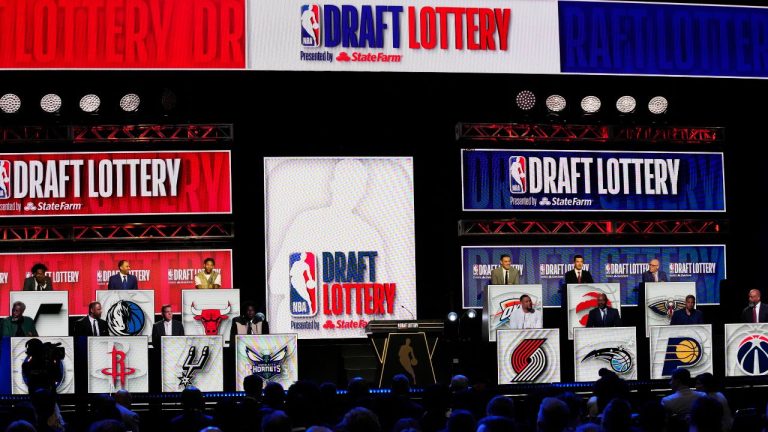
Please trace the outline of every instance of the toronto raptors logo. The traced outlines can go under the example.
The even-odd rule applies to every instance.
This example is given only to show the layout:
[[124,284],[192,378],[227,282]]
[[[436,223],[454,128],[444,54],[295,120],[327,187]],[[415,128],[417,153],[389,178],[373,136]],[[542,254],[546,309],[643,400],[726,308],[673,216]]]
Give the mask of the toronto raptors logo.
[[534,382],[542,373],[546,369],[547,363],[547,358],[542,346],[546,341],[546,337],[539,339],[524,339],[513,351],[510,359],[513,371],[517,374],[511,381],[514,382]]
[[120,383],[120,387],[125,388],[126,377],[135,373],[136,372],[136,368],[127,367],[125,363],[126,357],[126,353],[120,350],[114,345],[110,353],[112,357],[112,367],[102,369],[101,373],[110,377],[114,386],[117,388],[119,380]]
[[745,337],[739,344],[737,354],[737,363],[742,371],[748,375],[766,375],[768,372],[768,337],[760,334],[755,334]]
[[[581,326],[586,326],[588,319],[589,311],[597,307],[598,307],[598,298],[602,292],[591,291],[582,295],[581,300],[576,306],[575,311],[579,318],[579,322]],[[609,298],[606,304],[609,307],[613,307]]]

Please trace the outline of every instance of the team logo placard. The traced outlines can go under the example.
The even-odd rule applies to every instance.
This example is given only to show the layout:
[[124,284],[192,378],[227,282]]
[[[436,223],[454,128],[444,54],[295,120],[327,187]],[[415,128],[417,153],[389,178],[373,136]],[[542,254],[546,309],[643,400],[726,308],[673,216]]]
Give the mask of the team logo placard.
[[50,374],[57,394],[71,394],[75,393],[74,358],[74,342],[72,337],[43,337],[31,338],[25,337],[21,338],[13,337],[11,341],[11,360],[12,394],[28,394],[31,375],[43,368]]
[[651,379],[657,379],[668,378],[676,368],[684,368],[689,369],[692,376],[707,372],[712,373],[712,336],[711,325],[652,326],[650,330],[650,341]]
[[278,382],[286,388],[298,380],[297,359],[297,334],[278,334],[276,335],[259,335],[237,336],[236,347],[236,357],[237,387],[238,391],[242,391],[242,380],[245,376],[254,374],[260,376],[265,383],[269,381]]
[[634,327],[614,327],[610,328],[603,327],[599,328],[574,328],[575,381],[594,381],[599,379],[599,369],[606,368],[614,372],[622,378],[632,380],[637,379],[637,344],[636,331]]
[[152,327],[154,323],[154,302],[155,292],[151,290],[97,290],[96,297],[101,304],[103,317],[107,323],[110,335],[117,336],[133,336],[142,335],[151,336]]
[[520,307],[520,297],[525,294],[530,296],[533,307],[537,313],[542,313],[542,284],[532,284],[524,285],[488,285],[485,294],[486,301],[483,307],[483,315],[484,325],[483,332],[488,331],[488,341],[496,341],[496,331],[500,329],[509,329],[509,323],[513,312]]
[[693,282],[649,282],[645,284],[645,297],[644,301],[646,321],[646,336],[649,336],[649,327],[657,325],[669,325],[674,312],[685,308],[685,299],[687,295],[696,295],[696,284]]
[[725,324],[725,358],[726,376],[759,376],[768,375],[768,323],[747,323],[745,324]]
[[193,386],[203,391],[223,391],[223,336],[166,336],[161,338],[162,356],[162,392],[180,392],[188,387]]
[[225,346],[229,345],[229,336],[233,319],[240,315],[240,289],[228,289],[226,290],[182,290],[182,296],[183,310],[182,319],[186,335],[205,335],[210,336],[225,335]]
[[497,335],[497,346],[498,380],[499,384],[534,383],[548,383],[560,381],[560,360],[559,329],[526,329],[524,330],[498,330]]
[[[19,301],[23,302],[26,307],[24,312],[24,316],[29,317],[35,320],[35,326],[39,336],[69,336],[69,297],[67,291],[10,291],[10,303],[11,309],[14,302]],[[9,309],[9,316],[11,312]]]
[[113,393],[118,390],[124,389],[130,392],[148,392],[148,338],[141,336],[131,337],[88,337],[88,393]]
[[620,287],[620,283],[593,283],[591,284],[568,284],[566,288],[568,301],[568,329],[569,339],[573,339],[573,332],[574,328],[585,327],[588,320],[589,311],[598,307],[598,297],[600,293],[605,294],[607,298],[607,305],[621,313]]

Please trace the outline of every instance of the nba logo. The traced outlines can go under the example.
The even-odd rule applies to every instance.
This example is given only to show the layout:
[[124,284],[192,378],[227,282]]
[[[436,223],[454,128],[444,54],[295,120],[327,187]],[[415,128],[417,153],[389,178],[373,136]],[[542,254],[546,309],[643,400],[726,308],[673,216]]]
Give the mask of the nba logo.
[[514,194],[521,194],[527,192],[526,167],[526,159],[522,156],[513,156],[509,158],[509,170],[510,192]]
[[317,293],[316,260],[314,253],[310,252],[297,252],[289,255],[290,304],[290,312],[292,316],[301,317],[315,316],[318,309]]
[[320,37],[321,33],[320,20],[320,6],[317,4],[309,4],[301,6],[301,44],[305,47],[320,47]]
[[11,164],[9,160],[0,160],[0,199],[6,199],[10,198],[11,194],[11,183],[10,179],[11,171]]

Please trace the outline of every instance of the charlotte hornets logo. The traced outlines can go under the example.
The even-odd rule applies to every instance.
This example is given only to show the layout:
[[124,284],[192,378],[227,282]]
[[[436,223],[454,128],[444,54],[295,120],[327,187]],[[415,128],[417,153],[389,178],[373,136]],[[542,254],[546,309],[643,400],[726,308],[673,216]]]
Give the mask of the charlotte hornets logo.
[[754,334],[745,338],[739,343],[739,347],[737,353],[737,363],[744,373],[748,375],[764,375],[768,373],[768,337],[758,334]]
[[109,308],[106,318],[110,334],[117,336],[135,336],[141,334],[145,324],[146,319],[143,311],[136,303],[126,300],[119,300]]
[[246,346],[246,354],[252,363],[251,368],[253,374],[260,376],[263,380],[267,381],[282,374],[284,370],[283,364],[287,356],[287,346],[285,346],[273,354],[268,352],[260,353]]
[[582,360],[582,362],[595,358],[607,361],[614,372],[621,374],[625,374],[630,372],[633,366],[632,359],[630,353],[620,346],[618,347],[612,347],[594,350],[588,353]]

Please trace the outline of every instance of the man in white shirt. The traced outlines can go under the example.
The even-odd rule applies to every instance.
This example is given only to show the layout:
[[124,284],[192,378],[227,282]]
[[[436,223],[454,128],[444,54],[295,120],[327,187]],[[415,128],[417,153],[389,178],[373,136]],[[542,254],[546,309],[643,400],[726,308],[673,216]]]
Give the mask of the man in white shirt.
[[543,328],[542,313],[535,310],[533,306],[532,301],[529,295],[523,294],[520,298],[520,306],[515,309],[511,314],[509,324],[510,328],[515,329],[530,329]]
[[162,319],[153,325],[152,335],[153,345],[157,347],[162,336],[184,336],[184,329],[182,323],[172,319],[172,310],[171,305],[163,305],[161,309]]

